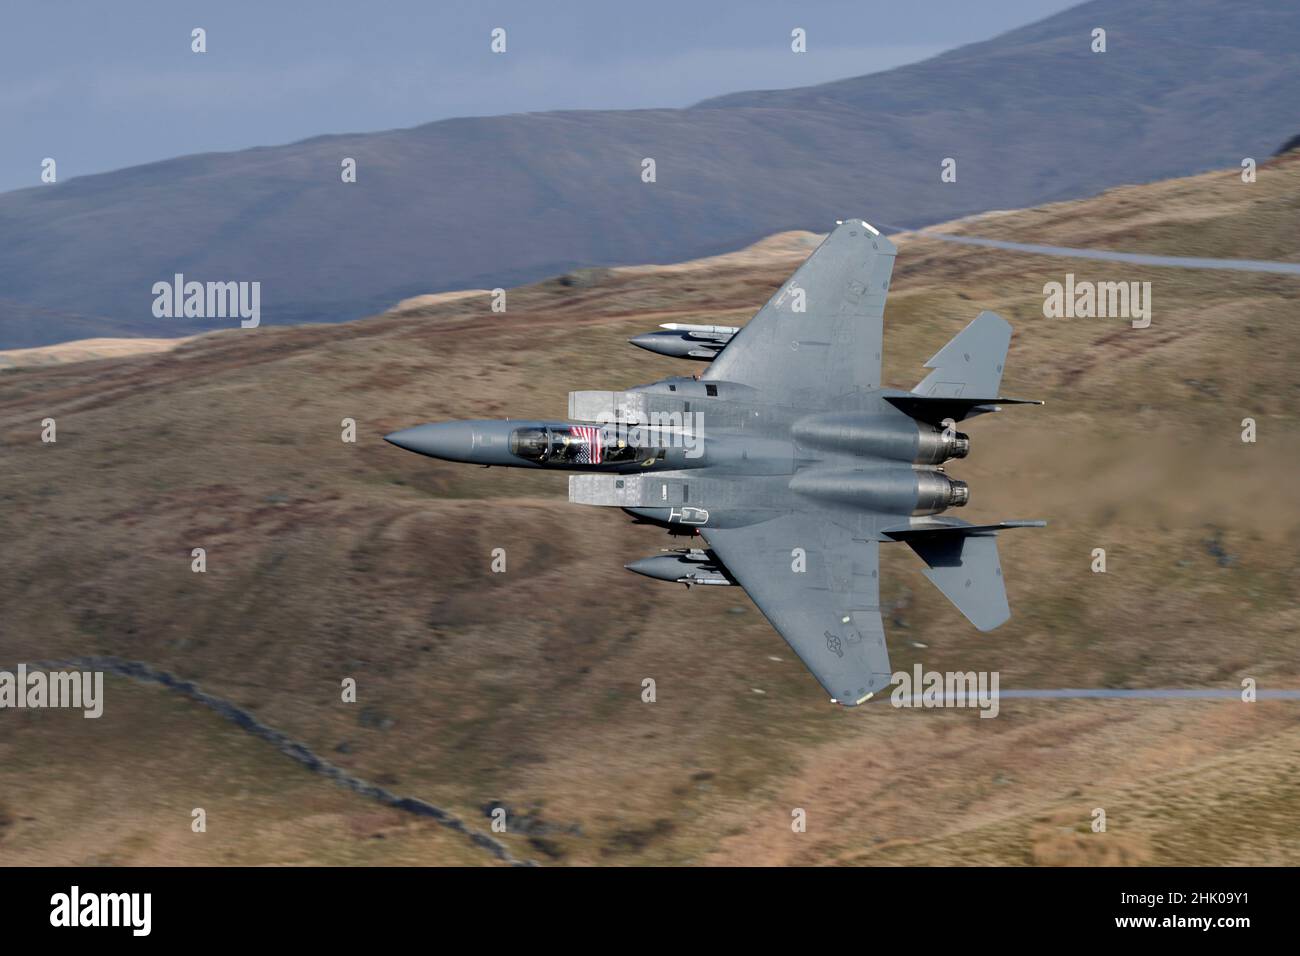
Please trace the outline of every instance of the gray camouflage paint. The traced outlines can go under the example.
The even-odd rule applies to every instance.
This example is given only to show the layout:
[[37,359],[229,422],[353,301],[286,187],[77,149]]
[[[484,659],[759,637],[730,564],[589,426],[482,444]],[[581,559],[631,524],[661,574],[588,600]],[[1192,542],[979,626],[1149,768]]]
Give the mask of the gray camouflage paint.
[[[654,578],[691,584],[741,585],[836,703],[859,704],[888,685],[891,675],[880,606],[878,545],[903,540],[927,563],[926,575],[981,631],[997,627],[1010,617],[994,535],[1006,528],[1043,525],[1022,521],[975,525],[939,514],[968,500],[966,485],[945,475],[943,461],[965,455],[970,444],[954,423],[1022,401],[997,397],[1011,332],[1008,322],[985,311],[926,363],[931,371],[911,393],[880,387],[883,313],[897,248],[862,219],[842,222],[744,328],[709,337],[722,348],[700,378],[672,378],[620,392],[575,392],[570,395],[570,422],[478,421],[422,425],[386,436],[394,445],[429,456],[476,464],[571,470],[570,501],[624,509],[638,521],[654,523],[699,545],[632,563],[629,569]],[[599,424],[608,449],[621,438],[637,452],[622,460],[577,464],[565,439],[573,422]],[[633,343],[688,358],[698,329],[687,327]],[[542,429],[547,458],[527,461],[512,449],[512,435]]]

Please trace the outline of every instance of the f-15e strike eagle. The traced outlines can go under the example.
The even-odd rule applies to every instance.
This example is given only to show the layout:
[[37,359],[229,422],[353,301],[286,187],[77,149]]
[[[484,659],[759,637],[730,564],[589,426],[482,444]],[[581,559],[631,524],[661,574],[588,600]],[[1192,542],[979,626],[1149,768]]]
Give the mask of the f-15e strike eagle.
[[675,326],[633,339],[632,343],[666,354],[712,360],[701,376],[672,378],[620,392],[570,392],[568,421],[465,421],[421,425],[385,436],[393,445],[440,459],[486,465],[573,470],[568,490],[572,502],[621,508],[637,520],[703,539],[705,546],[679,549],[629,564],[628,569],[666,582],[742,586],[833,699],[844,705],[858,705],[889,684],[891,677],[880,606],[878,545],[905,541],[927,565],[926,575],[980,631],[996,628],[1010,617],[994,535],[1002,529],[1045,525],[1041,520],[972,524],[939,513],[968,503],[967,485],[945,474],[943,462],[968,455],[970,439],[953,425],[1006,404],[1042,404],[997,397],[1012,327],[995,313],[983,312],[925,364],[932,371],[910,392],[881,387],[882,319],[897,247],[864,220],[842,221],[745,327]]

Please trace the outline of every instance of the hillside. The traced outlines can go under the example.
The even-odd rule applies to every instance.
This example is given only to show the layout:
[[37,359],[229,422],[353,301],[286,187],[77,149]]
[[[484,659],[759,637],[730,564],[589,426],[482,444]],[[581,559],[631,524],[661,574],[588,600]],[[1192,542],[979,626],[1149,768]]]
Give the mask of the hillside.
[[[662,321],[744,322],[805,254],[812,237],[793,235],[706,264],[583,271],[512,290],[506,315],[490,313],[486,296],[439,298],[350,324],[210,333],[158,354],[0,372],[1,665],[93,654],[145,661],[231,702],[357,777],[444,808],[486,833],[493,805],[510,808],[510,852],[543,863],[1300,863],[1296,702],[1004,700],[994,721],[966,712],[835,708],[741,592],[723,588],[684,590],[626,573],[621,565],[670,544],[662,533],[606,511],[567,505],[564,477],[477,469],[420,459],[383,443],[383,433],[427,420],[515,415],[563,417],[568,389],[622,387],[692,368],[627,346],[625,339]],[[1237,688],[1249,676],[1263,688],[1300,687],[1295,648],[1300,527],[1289,493],[1296,470],[1300,284],[1287,276],[1130,268],[957,246],[903,235],[886,320],[886,381],[910,388],[926,358],[983,308],[998,310],[1016,326],[1003,391],[1048,402],[971,421],[972,455],[952,468],[973,490],[964,518],[1048,518],[1048,529],[1002,537],[1002,561],[1014,616],[1000,631],[980,635],[927,583],[907,549],[882,549],[882,594],[895,669],[998,670],[1002,688]],[[494,862],[461,835],[333,784],[208,709],[155,685],[110,677],[104,718],[52,711],[0,714],[0,863]],[[952,225],[981,235],[1142,251],[1297,260],[1300,153],[1265,164],[1251,186],[1230,169]],[[1070,272],[1082,279],[1152,282],[1153,323],[1140,331],[1117,319],[1044,319],[1042,286]],[[190,833],[190,810],[207,809],[209,833]],[[340,703],[340,680],[357,679],[358,703]],[[57,444],[39,443],[43,418],[58,420]],[[357,419],[357,444],[339,441],[342,418]],[[808,833],[790,832],[793,807],[808,810]],[[193,547],[207,548],[207,574],[190,572]],[[1239,441],[1245,416],[1258,420],[1258,443]],[[1107,808],[1108,832],[1088,831],[1096,806]],[[1108,573],[1090,573],[1095,547],[1107,549]],[[657,703],[640,701],[642,678],[657,680]],[[507,573],[489,570],[496,547],[507,549]]]
[[[1284,0],[1246,0],[1226,9],[1214,0],[1095,0],[1024,28],[902,68],[805,89],[737,94],[683,109],[559,112],[458,119],[388,132],[323,136],[288,145],[185,157],[0,195],[0,300],[0,348],[31,347],[94,335],[183,336],[229,322],[153,318],[151,285],[178,272],[195,281],[261,281],[263,322],[277,325],[358,318],[412,295],[461,288],[511,286],[582,267],[676,261],[735,249],[778,231],[815,228],[862,209],[881,222],[915,227],[981,211],[1093,194],[1106,187],[1234,166],[1245,156],[1264,159],[1297,130],[1293,105],[1300,96],[1300,7]],[[73,322],[33,322],[21,307],[108,317],[118,326],[78,332]],[[1092,29],[1108,29],[1107,53],[1090,52]],[[343,157],[358,161],[357,183],[339,181]],[[940,182],[940,162],[957,159],[957,182]],[[656,159],[657,182],[639,178],[643,157]]]

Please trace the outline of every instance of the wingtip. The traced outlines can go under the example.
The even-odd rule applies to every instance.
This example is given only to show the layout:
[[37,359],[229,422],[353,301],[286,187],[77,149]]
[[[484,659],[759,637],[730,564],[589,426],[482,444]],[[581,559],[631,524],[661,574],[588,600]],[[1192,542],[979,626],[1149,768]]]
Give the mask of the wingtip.
[[998,313],[991,310],[983,310],[977,316],[969,325],[973,325],[978,322],[982,322],[986,325],[993,323],[999,323],[1008,330],[1013,330],[1014,328],[1010,322],[1003,316]]
[[855,699],[847,700],[843,700],[833,697],[829,699],[831,703],[844,708],[853,708],[863,704],[875,696],[875,691],[871,691]]
[[864,218],[858,217],[857,218],[843,219],[835,220],[836,228],[851,227],[855,228],[859,226],[863,228],[873,237],[880,238],[884,238],[880,230],[874,226]]

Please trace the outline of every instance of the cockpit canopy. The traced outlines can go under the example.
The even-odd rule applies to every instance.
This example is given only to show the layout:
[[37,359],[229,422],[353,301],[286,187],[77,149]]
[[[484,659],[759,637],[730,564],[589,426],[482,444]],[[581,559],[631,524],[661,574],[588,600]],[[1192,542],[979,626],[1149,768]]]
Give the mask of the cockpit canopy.
[[511,433],[509,445],[511,453],[526,460],[537,462],[542,462],[546,460],[549,449],[548,430],[544,428],[519,428]]
[[[511,433],[509,445],[511,453],[525,460],[539,464],[562,464],[595,465],[635,460],[642,456],[642,449],[632,446],[627,440],[627,435],[599,425],[573,425],[569,426],[543,426],[521,427]],[[656,450],[650,449],[643,457],[652,457]]]

